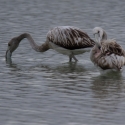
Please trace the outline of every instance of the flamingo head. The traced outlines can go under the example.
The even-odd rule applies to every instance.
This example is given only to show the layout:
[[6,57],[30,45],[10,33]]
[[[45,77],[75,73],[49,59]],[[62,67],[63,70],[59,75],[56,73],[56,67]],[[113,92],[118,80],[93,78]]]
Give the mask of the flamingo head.
[[18,38],[16,37],[12,38],[8,43],[8,49],[7,49],[5,57],[6,57],[6,60],[11,59],[12,53],[16,50],[19,45],[19,41],[20,42]]
[[93,34],[95,38],[96,42],[99,42],[103,39],[104,35],[104,30],[100,27],[95,27],[93,30]]

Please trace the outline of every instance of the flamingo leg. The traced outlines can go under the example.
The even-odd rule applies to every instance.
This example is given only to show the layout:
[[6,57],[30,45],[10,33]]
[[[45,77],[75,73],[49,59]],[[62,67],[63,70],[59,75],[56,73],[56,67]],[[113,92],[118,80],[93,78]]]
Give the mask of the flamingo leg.
[[73,53],[69,55],[69,62],[72,62],[72,57],[75,61],[76,63],[78,61],[76,57],[75,57]]
[[73,54],[69,55],[69,62],[72,62],[72,55]]
[[78,61],[76,57],[73,55],[72,56],[72,57],[75,61],[76,63]]

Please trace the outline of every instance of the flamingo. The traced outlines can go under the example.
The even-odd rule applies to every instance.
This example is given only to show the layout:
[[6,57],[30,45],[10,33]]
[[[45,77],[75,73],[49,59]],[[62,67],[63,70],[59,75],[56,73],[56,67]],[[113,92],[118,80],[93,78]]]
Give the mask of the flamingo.
[[95,37],[96,42],[95,43],[95,44],[90,53],[90,58],[93,63],[99,67],[104,70],[109,69],[120,71],[122,70],[122,68],[125,64],[125,50],[115,41],[117,40],[111,39],[107,39],[107,35],[105,31],[100,27],[96,27],[93,29],[93,33]]
[[59,27],[55,27],[50,30],[49,31],[47,34],[46,41],[40,46],[37,45],[34,41],[30,34],[26,33],[24,33],[18,36],[11,39],[8,44],[8,48],[6,52],[6,60],[11,59],[12,53],[13,52],[16,50],[19,45],[20,42],[25,38],[27,38],[30,43],[31,46],[35,51],[40,52],[44,52],[50,49],[53,49],[62,54],[67,55],[69,56],[69,60],[71,63],[72,59],[72,58],[76,61],[78,61],[75,56],[75,55],[84,53],[85,52],[90,51],[93,46],[94,46],[95,42],[84,32],[80,29],[76,27],[70,26],[57,26]]

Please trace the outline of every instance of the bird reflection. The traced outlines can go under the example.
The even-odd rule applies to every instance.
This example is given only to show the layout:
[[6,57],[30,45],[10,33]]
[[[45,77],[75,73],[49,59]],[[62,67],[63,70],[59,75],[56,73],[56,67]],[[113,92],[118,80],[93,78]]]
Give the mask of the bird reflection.
[[109,72],[106,74],[101,75],[95,78],[93,78],[92,86],[91,87],[95,97],[102,98],[102,97],[106,97],[106,96],[108,97],[107,93],[108,95],[108,93],[113,94],[115,92],[117,92],[121,90],[121,84],[123,83],[122,78],[122,74],[120,72],[116,72],[110,71],[112,72]]
[[42,72],[44,70],[48,72],[48,71],[51,72],[56,72],[65,74],[66,73],[78,72],[76,73],[81,72],[87,71],[86,70],[83,65],[76,62],[66,62],[64,63],[58,64],[46,63],[38,64],[40,63],[36,64],[31,64],[33,65],[28,64],[22,65],[14,63],[7,63],[7,66],[12,70],[18,70],[16,71],[20,70],[24,71],[22,70],[32,71],[33,69],[33,72],[35,68],[36,71],[40,71]]
[[91,87],[92,93],[92,97],[95,101],[93,102],[96,103],[92,106],[96,109],[96,117],[98,117],[97,115],[101,113],[108,113],[115,112],[118,107],[118,105],[121,101],[120,94],[118,93],[121,93],[122,89],[123,80],[122,79],[122,74],[119,72],[110,72],[104,75],[101,75],[95,78],[93,78],[92,86]]
[[69,62],[71,63],[67,62],[69,63],[64,63],[60,65],[57,66],[54,70],[55,70],[60,73],[66,73],[79,72],[84,72],[86,69],[82,66],[84,65],[81,65],[76,62]]

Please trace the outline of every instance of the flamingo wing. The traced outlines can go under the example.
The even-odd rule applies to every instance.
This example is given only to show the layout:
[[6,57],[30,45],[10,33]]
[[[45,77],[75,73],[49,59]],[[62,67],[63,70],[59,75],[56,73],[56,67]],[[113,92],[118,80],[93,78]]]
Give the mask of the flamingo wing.
[[89,47],[93,47],[95,43],[87,34],[80,29],[75,27],[71,27],[61,26],[63,27],[59,26],[61,27],[56,27],[48,32],[47,37],[48,40],[53,43],[57,45],[66,49],[74,50],[75,49],[80,49]]

